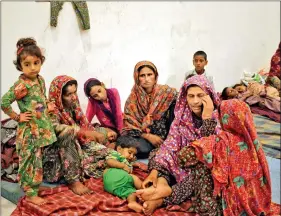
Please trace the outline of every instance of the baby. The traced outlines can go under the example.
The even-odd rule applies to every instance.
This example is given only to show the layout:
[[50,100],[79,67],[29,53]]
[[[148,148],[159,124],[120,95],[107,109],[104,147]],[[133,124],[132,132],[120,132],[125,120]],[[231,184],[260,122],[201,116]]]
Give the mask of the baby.
[[138,141],[132,137],[128,136],[122,136],[117,139],[116,144],[116,151],[112,151],[112,153],[108,156],[106,160],[108,168],[104,171],[103,176],[104,190],[123,199],[127,199],[129,208],[137,212],[143,212],[143,207],[137,201],[136,189],[141,189],[142,182],[137,176],[132,174],[133,168],[133,163],[136,159],[135,154],[136,156],[137,150],[134,144]]

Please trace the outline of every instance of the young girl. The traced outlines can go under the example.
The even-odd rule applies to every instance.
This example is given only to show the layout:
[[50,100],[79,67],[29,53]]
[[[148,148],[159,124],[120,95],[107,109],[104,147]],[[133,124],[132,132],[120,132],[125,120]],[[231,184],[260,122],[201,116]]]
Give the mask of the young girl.
[[[121,110],[120,97],[117,89],[113,88],[107,89],[102,82],[94,78],[90,78],[85,82],[84,87],[84,91],[86,95],[89,99],[86,114],[87,119],[91,122],[94,116],[96,115],[102,127],[107,128],[108,134],[108,138],[111,142],[116,140],[117,136],[121,131],[123,127],[123,115]],[[107,146],[113,148],[115,146]]]
[[[43,174],[42,163],[42,148],[53,143],[57,140],[47,111],[53,110],[52,104],[48,104],[45,94],[45,81],[39,74],[42,65],[45,59],[35,40],[31,38],[22,38],[17,43],[17,58],[14,62],[17,69],[23,73],[19,77],[19,78],[9,90],[2,98],[1,109],[13,119],[19,122],[17,132],[16,145],[17,153],[19,157],[19,164],[18,177],[20,186],[21,186],[26,194],[26,199],[31,202],[38,205],[44,204],[46,201],[38,196],[39,185],[42,183]],[[18,114],[12,109],[11,104],[16,100],[21,114]]]

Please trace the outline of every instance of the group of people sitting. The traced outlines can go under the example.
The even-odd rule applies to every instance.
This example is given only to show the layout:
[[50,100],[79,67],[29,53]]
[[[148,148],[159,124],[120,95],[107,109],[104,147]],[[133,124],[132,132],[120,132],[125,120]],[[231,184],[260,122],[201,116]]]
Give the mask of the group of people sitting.
[[[175,88],[157,83],[159,73],[153,62],[145,61],[138,62],[134,69],[134,85],[122,111],[119,94],[116,88],[107,88],[98,79],[90,78],[84,85],[84,91],[89,100],[85,116],[80,106],[77,92],[78,84],[76,79],[66,75],[61,75],[54,78],[50,85],[48,98],[47,99],[44,78],[38,74],[45,59],[34,39],[28,38],[18,40],[16,68],[23,73],[6,94],[2,96],[1,109],[18,123],[16,146],[19,157],[18,179],[28,201],[38,205],[43,205],[47,202],[37,194],[42,181],[51,182],[64,182],[75,193],[79,195],[89,194],[93,192],[82,183],[86,177],[103,178],[104,189],[108,192],[128,201],[128,208],[150,216],[157,208],[180,204],[186,201],[192,203],[186,211],[206,215],[269,215],[271,211],[271,181],[267,161],[260,142],[259,143],[251,112],[247,104],[240,100],[234,99],[221,101],[213,87],[213,80],[205,74],[204,67],[207,63],[207,57],[201,52],[194,54],[195,74],[190,74],[183,84],[179,92]],[[143,181],[132,173],[135,166],[148,171],[149,175]],[[135,160],[138,159],[149,158],[148,168]],[[10,105],[16,100],[21,114],[16,113]],[[100,124],[91,122],[94,116],[98,118]]]

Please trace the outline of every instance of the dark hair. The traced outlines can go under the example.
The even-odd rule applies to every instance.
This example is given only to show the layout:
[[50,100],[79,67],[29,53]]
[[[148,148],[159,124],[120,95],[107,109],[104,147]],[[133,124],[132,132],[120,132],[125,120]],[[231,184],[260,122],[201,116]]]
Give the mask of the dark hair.
[[221,96],[222,100],[227,100],[228,99],[227,90],[229,87],[225,87],[222,92]]
[[135,138],[131,136],[124,135],[119,137],[118,137],[116,141],[116,149],[119,145],[122,148],[128,148],[132,147],[137,148],[137,147],[139,144],[138,140]]
[[75,80],[71,80],[65,84],[62,89],[62,95],[65,95],[67,91],[67,87],[73,85],[73,84],[76,85],[77,88],[77,81]]
[[[45,58],[42,54],[42,53],[41,49],[37,46],[37,41],[32,38],[22,38],[20,39],[19,39],[16,45],[17,49],[17,59],[13,61],[14,65],[15,65],[17,70],[22,71],[21,62],[25,56],[29,55],[38,57],[41,61],[42,65],[44,63],[45,59]],[[21,49],[23,50],[20,50]]]
[[247,86],[245,84],[241,83],[237,84],[236,84],[231,88],[235,88],[234,89],[238,86]]
[[207,61],[207,54],[203,51],[198,51],[194,53],[193,58],[195,58],[195,57],[200,55],[203,56],[206,61]]
[[184,79],[186,80],[194,76],[196,74],[190,74]]
[[88,82],[85,90],[85,93],[87,97],[90,97],[90,92],[92,87],[95,86],[100,86],[103,84],[98,80],[92,80]]
[[155,75],[156,71],[155,70],[152,66],[148,65],[143,65],[138,68],[138,72],[139,72],[144,68],[146,67],[150,69],[154,72]]

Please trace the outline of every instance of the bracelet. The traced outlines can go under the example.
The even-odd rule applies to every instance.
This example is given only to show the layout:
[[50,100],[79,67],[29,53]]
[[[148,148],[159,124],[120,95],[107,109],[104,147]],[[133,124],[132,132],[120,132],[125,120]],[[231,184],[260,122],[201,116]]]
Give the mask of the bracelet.
[[20,118],[20,115],[19,114],[15,114],[15,116],[10,118],[12,118],[12,119],[18,122],[19,122]]

